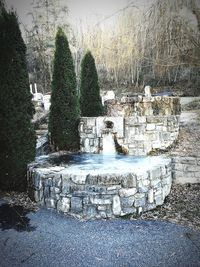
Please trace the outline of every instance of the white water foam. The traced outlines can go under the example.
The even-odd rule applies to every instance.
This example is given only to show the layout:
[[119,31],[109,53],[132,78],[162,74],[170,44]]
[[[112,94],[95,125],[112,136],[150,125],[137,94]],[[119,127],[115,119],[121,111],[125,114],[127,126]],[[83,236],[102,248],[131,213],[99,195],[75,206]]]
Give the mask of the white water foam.
[[111,132],[104,134],[103,137],[103,150],[102,154],[105,155],[115,155],[116,153],[115,145],[112,134]]

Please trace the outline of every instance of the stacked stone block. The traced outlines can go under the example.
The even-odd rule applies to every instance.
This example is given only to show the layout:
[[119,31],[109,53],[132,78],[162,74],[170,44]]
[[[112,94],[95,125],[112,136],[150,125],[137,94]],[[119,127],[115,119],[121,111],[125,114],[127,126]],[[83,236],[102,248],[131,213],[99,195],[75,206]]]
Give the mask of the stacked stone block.
[[82,152],[91,153],[101,153],[103,148],[102,147],[102,142],[103,132],[100,131],[100,126],[96,127],[104,120],[112,121],[114,125],[114,129],[113,131],[117,133],[117,137],[119,144],[127,148],[130,155],[140,156],[145,155],[156,149],[165,149],[171,145],[177,139],[179,131],[179,115],[171,115],[169,116],[145,116],[121,117],[96,117],[90,118],[86,117],[82,117],[80,123],[79,127],[80,139],[80,147]]
[[140,96],[136,97],[124,97],[120,99],[108,100],[105,103],[105,108],[107,116],[113,117],[120,116],[126,117],[137,116],[149,116],[153,115],[158,116],[156,115],[165,116],[176,115],[180,115],[181,109],[179,97],[159,96],[153,96],[149,97],[143,96]]
[[200,183],[200,157],[198,156],[193,156],[195,157],[189,156],[178,156],[172,158],[172,159],[173,179],[174,183],[180,184],[193,183]]
[[167,159],[163,159],[163,163],[150,169],[145,171],[127,172],[124,170],[119,174],[112,173],[94,174],[92,172],[72,173],[66,167],[55,167],[41,168],[36,165],[29,166],[28,177],[29,191],[35,201],[41,205],[46,207],[55,209],[61,212],[86,218],[108,218],[136,213],[140,213],[154,208],[159,205],[163,204],[165,197],[169,194],[171,186],[171,160]]
[[109,100],[105,102],[106,116],[104,117],[82,117],[79,125],[80,141],[80,147],[82,152],[91,153],[101,153],[103,148],[102,145],[103,132],[102,130],[104,126],[103,122],[107,120],[112,122],[114,126],[113,133],[116,133],[118,143],[129,151],[129,154],[137,156],[146,155],[153,150],[159,149],[163,150],[171,146],[178,136],[179,131],[180,103],[180,99],[177,97],[158,96],[150,97],[139,96],[137,97],[124,97],[119,100],[115,99]]

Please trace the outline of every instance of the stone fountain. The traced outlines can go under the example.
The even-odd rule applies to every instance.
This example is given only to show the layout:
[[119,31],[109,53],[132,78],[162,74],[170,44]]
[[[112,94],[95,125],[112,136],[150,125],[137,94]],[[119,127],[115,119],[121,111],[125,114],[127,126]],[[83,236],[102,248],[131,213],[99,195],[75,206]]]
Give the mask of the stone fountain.
[[38,204],[69,214],[84,218],[108,218],[143,212],[154,208],[159,205],[163,204],[165,198],[170,192],[172,182],[171,159],[164,156],[150,156],[151,152],[157,150],[163,150],[170,146],[177,138],[179,130],[179,123],[180,107],[179,98],[175,97],[161,96],[151,96],[147,89],[145,96],[127,97],[105,101],[105,107],[107,111],[107,116],[101,117],[85,117],[81,118],[79,128],[81,153],[77,154],[59,153],[61,154],[53,154],[36,158],[35,162],[30,164],[28,170],[28,175],[29,193]]

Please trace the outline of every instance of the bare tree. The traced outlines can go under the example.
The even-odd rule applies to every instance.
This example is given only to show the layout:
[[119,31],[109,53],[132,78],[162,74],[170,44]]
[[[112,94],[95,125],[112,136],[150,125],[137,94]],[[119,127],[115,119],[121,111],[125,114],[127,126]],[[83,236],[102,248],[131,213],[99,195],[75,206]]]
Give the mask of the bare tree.
[[32,4],[33,8],[33,12],[28,13],[32,19],[32,26],[31,30],[26,27],[25,31],[26,33],[27,57],[29,69],[31,80],[38,83],[43,93],[50,91],[50,87],[52,76],[52,72],[54,47],[56,31],[58,26],[62,26],[64,30],[72,36],[72,31],[66,19],[67,17],[68,11],[67,7],[60,6],[59,0],[33,0]]
[[93,27],[89,26],[87,31],[82,35],[81,42],[83,49],[89,48],[92,52],[95,58],[101,84],[105,86],[113,85],[117,88],[130,88],[132,90],[147,83],[153,86],[160,86],[165,85],[172,86],[181,83],[186,85],[193,84],[195,88],[200,86],[199,71],[200,39],[200,8],[197,0],[165,0],[167,1],[158,0],[144,13],[134,6],[129,6],[112,15],[117,16],[112,28],[108,28],[106,25],[111,16],[109,16],[102,20]]

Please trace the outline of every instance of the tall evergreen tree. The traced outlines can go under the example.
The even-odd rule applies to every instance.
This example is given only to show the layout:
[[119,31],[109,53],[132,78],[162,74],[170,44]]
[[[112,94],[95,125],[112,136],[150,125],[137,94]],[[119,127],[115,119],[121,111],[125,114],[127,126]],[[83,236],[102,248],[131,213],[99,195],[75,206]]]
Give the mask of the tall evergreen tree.
[[54,58],[54,64],[52,86],[51,105],[50,109],[49,124],[50,141],[56,150],[74,150],[78,149],[79,145],[78,130],[78,120],[79,116],[78,99],[76,87],[76,76],[72,56],[69,47],[68,41],[66,36],[61,28],[58,28],[56,39],[56,48]]
[[27,164],[35,158],[35,149],[36,141],[34,129],[31,120],[34,113],[34,108],[31,100],[32,96],[30,95],[28,73],[26,63],[26,49],[19,27],[17,18],[15,13],[7,11],[0,0],[0,152],[0,188],[4,190],[15,190],[24,191],[26,188],[26,178]]
[[101,116],[103,113],[103,108],[100,95],[100,90],[98,82],[98,77],[94,59],[90,51],[88,51],[85,55],[81,63],[81,76],[80,97],[80,102],[81,116],[91,117],[94,116]]

